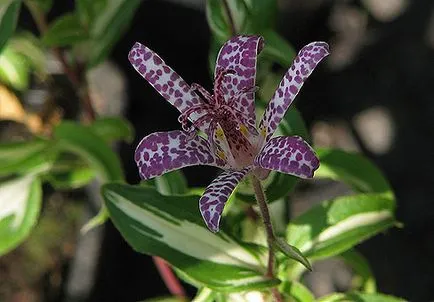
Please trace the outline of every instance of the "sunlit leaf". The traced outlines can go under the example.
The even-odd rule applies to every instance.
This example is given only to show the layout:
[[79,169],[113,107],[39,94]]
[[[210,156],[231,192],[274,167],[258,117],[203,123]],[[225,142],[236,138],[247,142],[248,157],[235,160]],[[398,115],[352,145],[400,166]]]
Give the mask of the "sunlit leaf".
[[24,90],[28,87],[29,83],[30,64],[28,60],[22,55],[13,50],[8,44],[0,54],[0,81],[7,85],[12,87],[18,90]]
[[112,220],[125,239],[136,251],[161,257],[199,284],[219,291],[237,291],[258,288],[263,288],[275,285],[278,281],[264,276],[265,268],[265,253],[258,254],[257,250],[240,244],[222,232],[216,234],[211,232],[205,227],[198,210],[198,196],[165,196],[160,194],[154,189],[150,187],[125,185],[113,183],[103,186],[102,193]]
[[387,229],[395,224],[394,213],[395,204],[394,200],[386,196],[377,194],[367,194],[365,195],[356,195],[340,197],[329,201],[324,202],[310,209],[300,216],[291,221],[287,229],[287,241],[292,245],[298,247],[303,254],[310,259],[318,259],[328,257],[339,254],[365,240]]
[[0,256],[8,252],[16,247],[25,240],[36,223],[40,212],[42,195],[41,184],[37,176],[33,174],[29,174],[18,178],[0,183]]

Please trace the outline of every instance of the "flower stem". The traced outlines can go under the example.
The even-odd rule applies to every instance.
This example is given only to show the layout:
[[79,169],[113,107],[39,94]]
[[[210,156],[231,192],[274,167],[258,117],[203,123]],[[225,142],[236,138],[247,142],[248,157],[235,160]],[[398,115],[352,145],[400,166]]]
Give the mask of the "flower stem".
[[231,36],[235,36],[237,33],[233,17],[231,13],[229,5],[227,0],[222,0],[223,5],[226,11],[229,21],[230,28],[231,32]]
[[152,258],[156,267],[166,286],[171,294],[183,300],[186,300],[187,298],[185,291],[181,284],[167,263],[162,259],[158,257],[154,256]]
[[[83,106],[85,114],[87,115],[88,120],[92,121],[96,119],[96,114],[92,104],[90,96],[89,91],[84,72],[81,72],[71,64],[69,64],[67,60],[63,51],[56,47],[52,48],[54,54],[60,63],[65,74],[78,94]],[[37,5],[31,1],[26,1],[24,2],[32,16],[40,33],[43,34],[48,30],[48,25],[44,14]]]
[[[263,221],[265,228],[268,246],[268,257],[267,276],[273,279],[274,275],[274,249],[273,249],[275,238],[267,203],[265,194],[261,183],[259,179],[254,175],[252,175],[252,181],[256,197],[260,211],[261,217]],[[272,288],[271,291],[275,301],[279,302],[283,300],[277,288]]]

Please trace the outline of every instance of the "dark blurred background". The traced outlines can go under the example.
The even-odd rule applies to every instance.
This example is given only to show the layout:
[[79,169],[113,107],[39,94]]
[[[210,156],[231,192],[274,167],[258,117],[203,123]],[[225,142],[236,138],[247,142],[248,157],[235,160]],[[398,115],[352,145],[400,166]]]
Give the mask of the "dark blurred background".
[[[395,228],[360,245],[359,249],[371,263],[380,291],[414,301],[434,301],[434,204],[431,199],[434,194],[433,178],[430,170],[434,165],[434,91],[434,1],[430,0],[347,0],[282,0],[276,25],[279,32],[297,49],[314,39],[330,42],[332,54],[307,82],[296,102],[311,131],[315,144],[362,151],[382,169],[394,188],[398,200],[397,217],[405,228]],[[205,1],[174,1],[149,0],[142,3],[129,30],[116,46],[111,59],[128,95],[120,107],[136,129],[136,141],[131,145],[121,144],[120,150],[129,183],[138,183],[139,179],[133,159],[135,143],[144,135],[157,130],[161,131],[179,128],[176,110],[172,108],[131,68],[127,59],[128,51],[135,41],[139,41],[156,51],[189,83],[196,82],[207,88],[212,87],[208,66],[210,35],[205,15]],[[109,221],[105,226],[83,238],[78,235],[72,241],[79,252],[72,252],[67,263],[61,266],[62,284],[54,294],[49,294],[50,274],[40,284],[45,290],[45,301],[136,301],[167,293],[150,258],[133,252]],[[211,169],[196,168],[185,170],[190,184],[204,186],[213,178],[215,171]],[[50,15],[51,19],[72,8],[74,1],[57,1]],[[84,282],[74,279],[74,266],[86,267]],[[24,10],[20,22],[23,27],[32,28],[33,24]],[[91,252],[98,256],[88,259],[85,254]],[[79,257],[89,262],[85,266]]]

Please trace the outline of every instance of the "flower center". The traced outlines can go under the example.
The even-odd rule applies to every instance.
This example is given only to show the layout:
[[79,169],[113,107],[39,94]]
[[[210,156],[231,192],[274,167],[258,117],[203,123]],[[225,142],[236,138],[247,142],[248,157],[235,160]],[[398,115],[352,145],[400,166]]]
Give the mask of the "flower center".
[[[201,86],[197,84],[192,84],[192,88],[200,93],[204,99],[204,103],[189,108],[180,115],[179,120],[182,126],[183,130],[194,133],[196,128],[204,130],[208,136],[212,147],[217,156],[226,161],[235,169],[241,169],[253,163],[254,158],[258,151],[257,142],[258,133],[254,124],[253,125],[248,116],[235,108],[234,103],[238,101],[243,94],[253,92],[255,87],[244,89],[230,99],[226,100],[222,85],[225,77],[229,76],[235,72],[231,70],[227,70],[217,74],[214,87],[214,94],[212,95]],[[189,120],[192,121],[190,126]]]

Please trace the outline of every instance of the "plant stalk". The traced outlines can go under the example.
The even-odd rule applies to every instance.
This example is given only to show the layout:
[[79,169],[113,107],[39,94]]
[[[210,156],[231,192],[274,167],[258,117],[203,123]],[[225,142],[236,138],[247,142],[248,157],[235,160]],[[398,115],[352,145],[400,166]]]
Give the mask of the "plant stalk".
[[[64,53],[61,49],[57,47],[52,48],[54,54],[60,63],[65,74],[77,92],[80,100],[82,102],[83,108],[88,120],[92,121],[96,119],[96,114],[92,104],[85,75],[85,73],[78,72],[78,70],[68,63]],[[29,1],[24,2],[33,18],[39,31],[43,35],[48,29],[48,25],[44,14],[36,4]]]
[[[268,248],[268,261],[266,277],[274,278],[274,264],[275,260],[274,253],[274,245],[275,237],[271,220],[269,212],[265,194],[261,183],[259,179],[254,175],[252,175],[252,181],[258,205],[260,210],[260,214],[264,224],[266,233]],[[282,297],[278,290],[274,286],[271,291],[275,301],[279,302],[283,301]]]
[[171,294],[183,300],[186,300],[187,298],[185,291],[178,279],[173,272],[167,263],[162,259],[158,257],[154,256],[152,258],[156,267],[166,286]]

